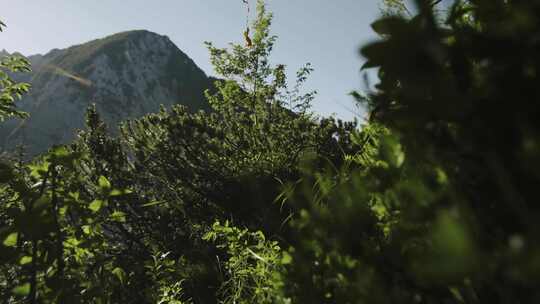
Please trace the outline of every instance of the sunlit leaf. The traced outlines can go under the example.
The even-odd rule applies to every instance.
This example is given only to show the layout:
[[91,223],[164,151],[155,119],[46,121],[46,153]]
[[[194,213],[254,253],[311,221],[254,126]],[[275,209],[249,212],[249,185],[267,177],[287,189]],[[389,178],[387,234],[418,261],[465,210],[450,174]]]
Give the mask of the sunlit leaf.
[[117,189],[113,189],[109,194],[109,196],[115,197],[113,196],[119,196],[126,195],[132,193],[132,191],[127,189],[121,189],[123,190]]
[[97,212],[101,209],[104,204],[104,201],[96,199],[97,200],[92,201],[89,206],[89,209],[93,211],[93,212]]
[[17,232],[13,232],[6,237],[3,242],[3,245],[8,247],[12,247],[16,246],[18,238],[18,234]]
[[107,178],[103,176],[100,176],[98,180],[98,184],[101,189],[104,190],[109,190],[111,187],[111,185]]
[[29,294],[31,285],[29,284],[31,283],[26,283],[22,285],[20,285],[12,289],[12,291],[15,295],[20,296],[25,296]]
[[21,265],[25,265],[31,263],[33,259],[32,258],[31,256],[24,256],[20,259],[19,264]]
[[83,233],[88,234],[92,233],[91,232],[91,226],[87,225],[82,226],[81,228],[83,232]]

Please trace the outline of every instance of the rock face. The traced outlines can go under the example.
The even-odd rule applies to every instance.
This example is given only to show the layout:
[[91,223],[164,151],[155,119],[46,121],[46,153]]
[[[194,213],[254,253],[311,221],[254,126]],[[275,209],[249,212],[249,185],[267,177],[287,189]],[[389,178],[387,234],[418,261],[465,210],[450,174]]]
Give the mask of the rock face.
[[212,80],[185,54],[172,43],[167,37],[146,31],[132,31],[118,34],[61,50],[55,49],[45,55],[36,55],[28,57],[32,64],[33,73],[14,75],[15,80],[29,82],[32,86],[31,92],[18,103],[19,108],[29,113],[31,117],[25,120],[14,119],[0,124],[0,147],[8,151],[19,144],[25,145],[29,154],[34,155],[45,151],[54,144],[64,144],[74,139],[77,129],[84,128],[84,115],[87,108],[91,103],[95,103],[102,117],[114,133],[119,122],[127,119],[136,118],[159,110],[160,104],[169,107],[174,104],[183,104],[192,110],[207,109],[208,106],[204,98],[204,91],[212,86]]

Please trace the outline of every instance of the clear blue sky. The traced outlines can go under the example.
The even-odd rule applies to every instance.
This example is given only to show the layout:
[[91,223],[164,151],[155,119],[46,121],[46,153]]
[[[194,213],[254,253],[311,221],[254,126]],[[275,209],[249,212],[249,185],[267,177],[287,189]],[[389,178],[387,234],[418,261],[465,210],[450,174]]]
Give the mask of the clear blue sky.
[[[26,55],[48,52],[51,48],[63,48],[126,30],[145,29],[168,36],[208,74],[214,75],[203,41],[212,41],[217,46],[224,46],[229,42],[242,40],[246,10],[241,0],[101,0],[93,1],[71,0],[25,0],[21,1],[11,1],[3,6],[0,17],[8,26],[5,32],[0,34],[0,49],[4,48],[11,52],[18,51]],[[324,115],[336,113],[338,117],[348,119],[358,116],[358,112],[348,94],[351,90],[363,88],[359,69],[363,59],[357,54],[360,45],[376,38],[368,25],[379,15],[380,0],[268,0],[269,9],[274,13],[273,33],[279,37],[273,56],[273,62],[286,64],[292,73],[306,62],[311,62],[315,70],[307,86],[319,92],[313,110]],[[253,12],[256,0],[250,0]]]

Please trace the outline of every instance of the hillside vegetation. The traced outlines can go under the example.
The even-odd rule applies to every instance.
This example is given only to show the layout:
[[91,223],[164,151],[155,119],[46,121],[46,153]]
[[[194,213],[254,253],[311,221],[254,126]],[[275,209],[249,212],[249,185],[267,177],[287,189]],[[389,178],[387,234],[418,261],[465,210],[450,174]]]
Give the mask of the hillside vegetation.
[[[121,124],[119,137],[111,137],[95,105],[86,110],[86,127],[70,145],[58,146],[28,162],[12,157],[0,161],[0,298],[9,303],[221,303],[225,304],[284,303],[540,303],[540,223],[535,191],[540,182],[540,76],[540,0],[416,1],[416,11],[395,0],[387,0],[385,14],[371,25],[381,38],[359,49],[367,61],[362,68],[376,68],[380,79],[372,92],[351,94],[371,113],[363,124],[313,116],[309,109],[315,93],[301,90],[312,69],[309,64],[298,71],[296,79],[288,80],[284,65],[271,65],[269,57],[277,38],[270,33],[272,17],[260,0],[249,43],[222,48],[207,43],[212,63],[221,79],[205,97],[212,110],[193,112],[180,105]],[[14,57],[0,62],[0,118],[26,115],[15,108],[16,100],[29,86],[11,81],[5,71],[27,71],[29,62]]]

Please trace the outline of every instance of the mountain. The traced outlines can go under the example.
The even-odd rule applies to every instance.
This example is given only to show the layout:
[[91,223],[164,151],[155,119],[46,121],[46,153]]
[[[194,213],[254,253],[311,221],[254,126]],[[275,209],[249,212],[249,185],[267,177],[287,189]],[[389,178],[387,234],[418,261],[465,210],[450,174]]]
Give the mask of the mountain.
[[[99,112],[114,134],[119,122],[128,119],[137,118],[149,113],[158,111],[161,105],[168,107],[174,104],[184,104],[191,110],[208,109],[203,90],[211,88],[213,80],[209,77],[184,53],[167,37],[142,30],[121,33],[64,49],[55,49],[44,55],[35,55],[28,57],[32,65],[33,72],[13,75],[16,80],[28,82],[32,85],[31,92],[18,103],[19,108],[29,113],[31,117],[25,120],[13,119],[0,124],[0,146],[7,150],[13,149],[17,144],[24,144],[29,154],[34,155],[45,151],[54,144],[66,144],[75,138],[76,130],[84,127],[84,114],[90,104],[95,103]],[[7,53],[2,51],[1,56]]]

